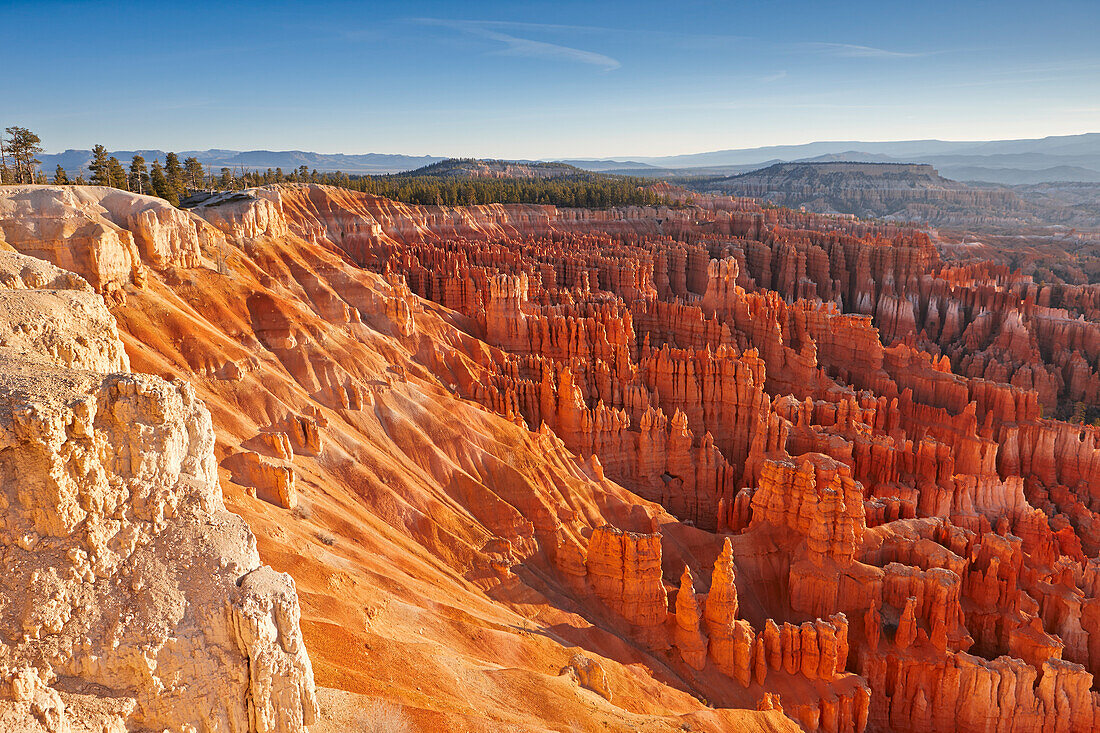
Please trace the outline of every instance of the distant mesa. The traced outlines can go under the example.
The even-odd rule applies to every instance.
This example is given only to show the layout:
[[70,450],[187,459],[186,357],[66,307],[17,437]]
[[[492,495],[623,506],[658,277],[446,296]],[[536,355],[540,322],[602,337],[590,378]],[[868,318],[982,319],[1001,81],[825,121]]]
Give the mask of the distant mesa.
[[[967,208],[994,209],[1000,212],[1025,208],[1023,202],[1011,193],[972,190],[963,184],[944,178],[930,164],[838,161],[778,163],[756,171],[700,183],[701,188],[731,195],[763,199],[776,204],[820,212],[908,220],[947,216],[950,211]],[[923,204],[935,204],[938,209],[925,215],[917,207]]]
[[448,159],[427,165],[408,172],[408,175],[417,175],[460,178],[534,179],[547,179],[586,176],[591,176],[592,172],[565,163],[553,162],[491,160],[467,158],[465,159]]
[[776,204],[816,212],[924,223],[940,226],[983,226],[1018,227],[1022,225],[1062,225],[1094,228],[1100,224],[1100,208],[1095,205],[1100,189],[1091,183],[1046,184],[1010,188],[989,185],[967,184],[944,177],[931,164],[857,161],[803,161],[777,164],[739,175],[689,181],[685,184],[696,191],[748,197]]

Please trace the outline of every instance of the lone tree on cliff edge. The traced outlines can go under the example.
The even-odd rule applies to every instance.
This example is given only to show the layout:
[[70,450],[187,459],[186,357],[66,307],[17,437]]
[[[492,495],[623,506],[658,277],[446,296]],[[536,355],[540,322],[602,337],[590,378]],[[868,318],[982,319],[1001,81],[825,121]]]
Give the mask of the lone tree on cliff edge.
[[6,159],[9,155],[13,159],[14,173],[13,178],[15,183],[33,183],[36,168],[40,162],[35,156],[43,151],[40,137],[26,128],[14,126],[6,128],[7,139],[3,141],[3,166],[7,168]]

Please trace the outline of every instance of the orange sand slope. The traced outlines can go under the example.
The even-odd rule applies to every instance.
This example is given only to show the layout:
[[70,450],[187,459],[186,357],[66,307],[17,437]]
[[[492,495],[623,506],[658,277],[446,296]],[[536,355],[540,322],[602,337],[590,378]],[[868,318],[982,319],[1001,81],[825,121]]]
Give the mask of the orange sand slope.
[[746,200],[697,196],[693,208],[590,211],[537,206],[415,207],[315,185],[266,188],[183,213],[156,199],[98,187],[0,188],[0,233],[8,246],[78,272],[109,300],[134,371],[185,378],[212,412],[226,503],[253,527],[263,561],[296,578],[303,631],[321,693],[322,730],[338,730],[386,712],[366,701],[392,700],[392,713],[422,730],[1089,730],[1100,722],[1099,668],[1100,430],[1042,418],[1067,404],[1095,405],[1100,383],[1100,291],[1039,286],[993,267],[945,267],[924,233],[757,206]]

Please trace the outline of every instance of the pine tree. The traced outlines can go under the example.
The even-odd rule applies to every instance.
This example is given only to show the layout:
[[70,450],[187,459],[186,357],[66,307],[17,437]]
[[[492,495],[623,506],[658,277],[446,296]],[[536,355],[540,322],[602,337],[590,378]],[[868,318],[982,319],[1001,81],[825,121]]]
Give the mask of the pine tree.
[[165,173],[169,187],[174,195],[174,200],[167,197],[164,197],[176,206],[180,197],[184,195],[186,187],[184,172],[177,155],[173,151],[166,154],[165,168],[164,166]]
[[8,166],[8,157],[6,145],[6,141],[2,135],[0,135],[0,185],[6,185],[14,182],[14,177],[12,172]]
[[231,169],[226,166],[221,169],[220,188],[224,190],[229,190],[234,188],[234,181]]
[[12,126],[5,129],[8,138],[4,143],[4,158],[10,155],[13,161],[15,183],[32,183],[37,166],[40,162],[35,156],[43,151],[40,137],[26,128]]
[[189,157],[184,162],[184,168],[187,175],[187,179],[191,189],[196,189],[201,188],[204,184],[206,176],[205,170],[199,160],[194,157]]
[[8,165],[8,153],[6,145],[6,141],[2,135],[0,135],[0,185],[14,184],[15,180],[14,171]]
[[117,158],[113,156],[108,159],[108,185],[125,190],[129,190],[127,179],[127,175]]
[[133,156],[129,170],[129,189],[140,194],[145,194],[150,190],[149,175],[146,166],[145,159],[140,155]]
[[105,186],[110,185],[108,177],[109,173],[108,168],[109,164],[106,146],[97,143],[92,149],[92,159],[88,166],[91,176],[91,181],[93,185],[100,185]]
[[168,201],[173,205],[178,205],[178,198],[176,198],[165,174],[165,170],[157,158],[152,165],[150,176],[151,187],[156,195]]
[[56,185],[65,185],[70,183],[66,172],[59,163],[56,167],[53,183]]

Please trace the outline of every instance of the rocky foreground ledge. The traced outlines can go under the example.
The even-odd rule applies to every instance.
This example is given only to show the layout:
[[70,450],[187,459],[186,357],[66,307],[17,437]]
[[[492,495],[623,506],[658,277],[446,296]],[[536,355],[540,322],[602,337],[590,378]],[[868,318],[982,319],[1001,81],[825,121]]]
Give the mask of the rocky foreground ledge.
[[[293,579],[261,564],[253,535],[244,520],[226,510],[218,480],[211,415],[188,384],[131,372],[113,317],[85,279],[33,257],[0,250],[0,732],[150,730],[287,733],[306,730],[317,710],[312,669],[299,628],[299,606]],[[127,236],[110,252],[70,250],[97,270],[140,269],[140,257],[155,264],[186,255],[189,241],[158,236],[158,221],[177,215],[163,202],[145,196],[145,209],[128,212],[143,252]],[[81,226],[73,217],[51,218],[44,210],[28,227]],[[24,204],[31,208],[41,193],[27,186]],[[112,239],[96,232],[97,243]]]

